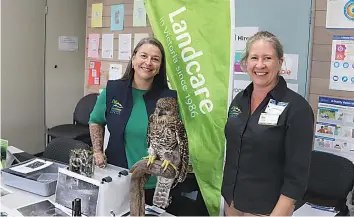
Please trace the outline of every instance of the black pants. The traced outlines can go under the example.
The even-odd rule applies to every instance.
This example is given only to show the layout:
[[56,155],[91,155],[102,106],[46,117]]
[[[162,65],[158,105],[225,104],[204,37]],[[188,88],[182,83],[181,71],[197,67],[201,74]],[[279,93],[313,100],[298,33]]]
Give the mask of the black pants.
[[[170,196],[172,196],[172,200],[171,204],[167,207],[166,212],[176,216],[210,216],[204,202],[204,200],[201,194],[202,193],[198,193],[197,200],[195,201],[189,199],[183,196],[181,196],[181,192],[191,192],[196,190],[200,191],[195,178],[194,177],[187,179],[178,185],[170,191]],[[149,205],[153,205],[153,197],[155,189],[145,189],[145,203]]]
[[145,189],[145,204],[152,206],[153,204],[153,198],[155,189]]

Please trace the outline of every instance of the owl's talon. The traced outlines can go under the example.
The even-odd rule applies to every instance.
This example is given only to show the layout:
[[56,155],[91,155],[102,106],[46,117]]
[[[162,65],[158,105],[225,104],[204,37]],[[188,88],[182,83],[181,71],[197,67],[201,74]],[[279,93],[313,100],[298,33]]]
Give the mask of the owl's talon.
[[161,166],[163,169],[164,172],[168,167],[170,164],[176,171],[177,169],[177,167],[169,161],[165,160],[164,160]]
[[149,156],[151,155],[144,157],[142,158],[144,159],[148,159],[147,166],[150,166],[148,165],[153,164],[156,158],[155,156]]

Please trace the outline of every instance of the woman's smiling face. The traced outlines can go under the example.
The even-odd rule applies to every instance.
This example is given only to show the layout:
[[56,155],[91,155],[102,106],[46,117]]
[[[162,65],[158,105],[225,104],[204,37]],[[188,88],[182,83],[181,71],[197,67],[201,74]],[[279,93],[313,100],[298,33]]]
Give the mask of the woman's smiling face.
[[150,44],[143,44],[138,50],[132,59],[132,64],[135,72],[134,77],[140,79],[145,80],[149,80],[154,78],[154,76],[158,74],[161,64],[162,59],[162,55],[160,50],[157,46]]

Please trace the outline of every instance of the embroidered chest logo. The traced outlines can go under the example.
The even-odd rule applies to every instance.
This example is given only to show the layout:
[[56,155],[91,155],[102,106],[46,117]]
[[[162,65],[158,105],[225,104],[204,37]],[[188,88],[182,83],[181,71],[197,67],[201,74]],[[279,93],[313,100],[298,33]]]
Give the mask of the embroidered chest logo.
[[120,113],[123,109],[123,107],[120,102],[115,99],[113,99],[111,103],[111,108],[110,113],[115,114],[119,114],[120,116]]
[[236,106],[232,106],[229,112],[229,117],[235,118],[236,117],[241,113],[241,110]]

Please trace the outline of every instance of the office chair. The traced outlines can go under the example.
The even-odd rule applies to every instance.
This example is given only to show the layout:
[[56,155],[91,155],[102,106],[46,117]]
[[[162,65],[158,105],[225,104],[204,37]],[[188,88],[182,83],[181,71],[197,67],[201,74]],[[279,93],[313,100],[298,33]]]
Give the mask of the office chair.
[[348,214],[348,208],[346,205],[346,199],[349,192],[353,189],[354,177],[354,170],[353,163],[348,159],[340,156],[325,152],[313,151],[312,153],[310,171],[309,177],[308,186],[304,199],[307,202],[317,205],[331,207],[335,207],[338,212],[337,216],[342,216]]
[[91,142],[88,124],[89,118],[92,111],[95,105],[97,99],[98,93],[93,93],[87,95],[80,99],[75,108],[73,115],[73,124],[66,124],[55,126],[49,129],[47,133],[47,143],[51,142],[51,139],[63,137],[82,141],[88,144],[91,144]]
[[62,163],[69,164],[70,152],[72,149],[76,149],[80,148],[85,149],[90,149],[89,145],[81,141],[71,139],[67,138],[56,138],[50,141],[50,142],[45,149],[44,153],[43,154],[43,158],[44,158],[56,161]]

